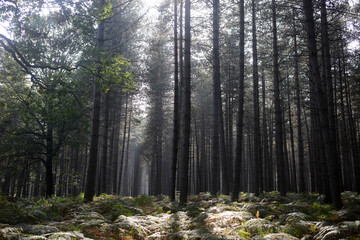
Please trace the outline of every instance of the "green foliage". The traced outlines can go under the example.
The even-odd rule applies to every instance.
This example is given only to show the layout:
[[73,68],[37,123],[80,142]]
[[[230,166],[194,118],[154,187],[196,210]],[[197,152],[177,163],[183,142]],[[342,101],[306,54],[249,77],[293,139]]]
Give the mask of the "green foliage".
[[99,16],[99,20],[96,22],[99,24],[101,20],[104,20],[108,18],[113,16],[112,5],[111,0],[107,0],[107,1],[103,7],[102,11]]
[[101,90],[106,93],[114,86],[121,86],[124,91],[131,91],[135,90],[135,84],[133,74],[130,70],[131,66],[130,61],[121,55],[116,55],[113,57],[108,57],[103,54],[99,64],[97,65],[98,69],[101,69],[100,74],[100,82]]
[[241,237],[246,239],[250,239],[252,238],[252,234],[248,232],[247,232],[240,228],[235,228],[237,229],[232,230],[237,233],[237,235],[241,236]]
[[[284,203],[275,201],[271,202],[258,198],[256,202],[248,203],[230,203],[224,204],[224,197],[210,197],[203,195],[190,197],[191,201],[185,206],[177,207],[177,211],[169,211],[168,214],[164,214],[165,207],[170,206],[167,197],[162,196],[154,197],[143,195],[136,198],[102,194],[92,202],[87,204],[83,203],[81,196],[64,198],[62,197],[30,199],[13,198],[0,196],[0,222],[14,225],[19,224],[24,225],[28,224],[42,226],[49,222],[62,231],[77,231],[82,233],[87,237],[95,239],[118,239],[119,235],[138,239],[150,236],[160,239],[160,235],[154,235],[160,233],[162,237],[172,239],[178,237],[182,239],[186,238],[191,239],[226,239],[230,237],[248,239],[265,236],[270,233],[281,232],[278,236],[289,236],[282,233],[301,238],[307,235],[313,236],[320,232],[322,228],[320,221],[329,221],[331,214],[336,215],[330,206],[317,201],[303,202],[302,195],[298,194],[297,202],[290,201],[297,196],[286,197],[288,202]],[[345,239],[356,239],[359,233],[357,228],[340,228],[340,232]],[[274,217],[268,221],[262,218],[261,209],[272,212]],[[319,215],[324,214],[326,219],[321,218],[317,219],[313,216],[307,217],[308,213],[304,214],[305,209]],[[253,209],[258,209],[260,216],[256,217],[255,213],[249,213]],[[23,236],[22,230],[15,229],[18,235]],[[203,205],[206,201],[213,202],[213,204]],[[332,225],[343,226],[334,221]],[[241,217],[246,215],[250,215],[249,219]],[[7,227],[0,224],[0,228]],[[298,211],[291,212],[294,208]],[[305,195],[303,199],[309,199]],[[344,205],[347,211],[348,206]],[[354,221],[353,225],[357,226]]]
[[198,216],[201,212],[199,206],[195,203],[191,203],[189,204],[188,204],[186,208],[185,207],[188,216],[192,218],[194,218]]
[[134,200],[136,205],[139,206],[144,207],[149,206],[153,206],[154,204],[153,198],[150,196],[144,194],[140,196],[135,198]]

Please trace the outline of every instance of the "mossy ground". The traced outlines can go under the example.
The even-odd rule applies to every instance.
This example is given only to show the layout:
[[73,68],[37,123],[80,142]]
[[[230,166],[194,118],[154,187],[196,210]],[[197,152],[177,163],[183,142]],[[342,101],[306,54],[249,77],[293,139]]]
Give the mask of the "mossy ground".
[[323,203],[323,197],[317,194],[289,194],[285,197],[280,196],[278,192],[269,192],[256,197],[252,194],[241,193],[239,202],[230,202],[230,196],[212,196],[206,193],[190,196],[188,204],[182,205],[177,202],[170,202],[168,197],[164,196],[151,197],[144,195],[136,197],[122,197],[104,194],[95,198],[92,203],[84,203],[82,197],[57,197],[49,199],[22,199],[0,196],[0,240],[7,239],[15,239],[19,235],[23,239],[53,239],[57,238],[62,239],[225,239],[300,239],[304,237],[311,239],[322,239],[329,234],[346,239],[360,239],[360,195],[348,192],[342,194],[344,208],[337,211],[330,205]]

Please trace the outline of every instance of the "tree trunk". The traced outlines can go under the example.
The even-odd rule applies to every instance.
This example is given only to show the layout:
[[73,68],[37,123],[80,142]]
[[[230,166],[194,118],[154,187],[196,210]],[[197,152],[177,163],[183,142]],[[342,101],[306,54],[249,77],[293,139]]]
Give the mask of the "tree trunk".
[[212,142],[212,167],[211,172],[213,177],[212,180],[212,185],[211,194],[214,195],[220,190],[220,151],[219,134],[220,130],[219,121],[220,115],[219,97],[221,98],[220,73],[219,45],[219,18],[218,14],[219,8],[219,0],[213,0],[213,65],[212,63],[213,69],[213,119]]
[[116,102],[115,116],[113,117],[115,118],[114,123],[114,140],[113,145],[112,168],[113,172],[112,173],[112,193],[115,194],[117,193],[118,183],[118,176],[119,152],[120,142],[121,122],[122,101],[122,92],[120,87],[118,90],[119,92],[116,97],[117,101]]
[[[87,202],[91,202],[93,199],[95,193],[96,169],[97,171],[98,151],[99,130],[100,124],[100,106],[101,98],[99,78],[95,77],[94,82],[94,88],[93,111],[92,116],[91,139],[90,148],[89,165],[87,175],[84,199]],[[105,21],[106,20],[102,19],[99,24],[98,28],[97,41],[97,47],[100,51],[103,47],[104,43],[104,35]],[[100,10],[105,4],[105,0],[100,0]],[[97,72],[100,73],[101,71],[100,67]]]
[[123,182],[123,170],[124,162],[125,150],[126,140],[127,124],[128,106],[129,97],[127,93],[126,96],[125,104],[124,121],[124,126],[123,133],[122,148],[121,157],[119,169],[118,180],[118,187],[117,191],[120,195],[121,191],[121,187]]
[[291,174],[291,188],[293,192],[297,192],[297,182],[296,165],[295,154],[294,135],[293,126],[292,122],[291,105],[290,81],[288,75],[287,78],[287,91],[288,105],[289,131],[290,135],[291,153],[291,170],[290,168]]
[[132,99],[130,99],[129,116],[127,132],[126,156],[124,160],[125,161],[124,164],[123,191],[123,195],[125,196],[129,196],[130,194],[129,192],[131,188],[129,184],[129,171],[130,173],[129,166],[129,152],[130,144],[131,130],[132,114],[133,112],[132,108],[133,104],[132,103]]
[[264,191],[268,191],[272,190],[273,182],[273,177],[272,170],[273,172],[272,163],[272,159],[270,158],[269,147],[268,133],[267,126],[266,105],[266,95],[265,88],[266,90],[265,79],[264,69],[262,66],[261,70],[262,74],[261,79],[262,77],[262,106],[263,110],[262,127],[262,132],[264,160],[264,183]]
[[296,96],[297,118],[297,136],[298,154],[299,174],[298,183],[299,187],[299,191],[300,193],[305,192],[305,177],[304,164],[305,166],[304,157],[304,146],[302,134],[301,108],[300,84],[299,79],[299,59],[297,43],[297,32],[295,22],[295,9],[293,9],[293,28],[294,50],[294,56],[295,74],[294,72],[295,78]]
[[102,146],[101,173],[101,184],[100,191],[101,193],[106,192],[107,182],[107,167],[108,161],[107,163],[108,157],[108,145],[109,125],[110,104],[110,97],[111,91],[108,91],[105,96],[104,123],[103,137],[102,142]]
[[182,163],[180,181],[180,202],[184,204],[187,202],[188,186],[188,179],[189,159],[190,155],[189,154],[190,139],[191,107],[191,59],[190,46],[191,42],[190,21],[190,0],[185,0],[185,43],[184,74],[184,87],[182,113],[182,121],[184,124],[182,130],[183,141],[182,146]]
[[53,128],[51,124],[48,124],[46,140],[46,158],[45,162],[46,180],[45,178],[46,184],[46,197],[49,198],[54,195],[53,168],[52,170],[53,162]]
[[348,138],[348,132],[346,124],[346,119],[344,103],[343,85],[342,72],[342,68],[340,58],[338,62],[339,70],[339,83],[340,101],[341,123],[341,138],[342,160],[342,169],[344,184],[344,190],[348,191],[352,191],[353,190],[352,185],[352,165],[349,157]]
[[287,191],[286,187],[284,165],[284,158],[283,151],[284,147],[283,134],[282,110],[280,95],[280,81],[279,62],[278,58],[279,52],[278,54],[277,33],[277,26],[276,5],[275,0],[272,0],[272,10],[273,32],[273,46],[274,78],[274,88],[275,110],[275,130],[276,152],[277,164],[278,182],[279,190],[281,195],[285,196]]
[[240,190],[241,182],[241,170],[243,150],[243,126],[244,104],[244,72],[245,58],[244,53],[245,39],[244,34],[245,36],[244,23],[244,0],[240,0],[240,59],[240,66],[239,89],[238,87],[239,98],[237,120],[237,129],[236,148],[235,171],[234,175],[233,184],[234,188],[232,196],[232,201],[237,201]]
[[179,130],[180,126],[179,117],[180,112],[179,109],[179,73],[178,52],[178,48],[177,15],[177,0],[175,0],[174,3],[174,107],[173,112],[174,110],[173,121],[173,135],[172,158],[172,169],[171,180],[170,197],[171,201],[175,201],[175,190],[177,167],[178,158],[179,136]]
[[262,183],[262,156],[261,141],[260,120],[259,87],[258,64],[257,44],[256,21],[256,17],[255,0],[252,0],[252,34],[253,70],[253,97],[254,113],[253,117],[254,123],[254,161],[255,165],[254,184],[255,195],[258,196],[260,192],[263,188]]
[[315,83],[316,91],[318,98],[318,103],[320,118],[321,128],[322,132],[322,136],[325,142],[325,149],[327,170],[330,184],[332,202],[333,202],[336,208],[341,208],[342,205],[341,200],[341,193],[340,188],[341,184],[341,180],[338,175],[337,170],[337,162],[336,143],[333,135],[330,128],[329,123],[329,114],[328,103],[326,95],[323,90],[322,85],[319,69],[319,65],[317,55],[316,41],[315,34],[315,27],[313,13],[313,6],[311,0],[303,0],[304,7],[305,21],[305,25],[307,32],[308,36],[308,42],[309,58],[311,69],[312,79]]

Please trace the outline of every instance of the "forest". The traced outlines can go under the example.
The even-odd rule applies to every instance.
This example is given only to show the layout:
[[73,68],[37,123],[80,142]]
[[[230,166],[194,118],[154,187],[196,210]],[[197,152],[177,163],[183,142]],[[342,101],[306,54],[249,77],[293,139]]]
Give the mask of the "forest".
[[[35,234],[40,238],[15,238],[20,239],[57,239],[47,227],[40,235],[34,230],[10,230],[12,225],[57,221],[64,223],[74,213],[72,226],[49,226],[72,233],[58,239],[263,239],[360,239],[360,98],[360,3],[356,0],[155,0],[0,0],[0,230],[0,239],[13,239],[10,234]],[[99,224],[92,228],[79,220],[87,218]],[[158,229],[149,227],[146,222],[156,222]],[[320,224],[325,221],[331,222],[332,229]],[[254,220],[256,228],[245,226]]]

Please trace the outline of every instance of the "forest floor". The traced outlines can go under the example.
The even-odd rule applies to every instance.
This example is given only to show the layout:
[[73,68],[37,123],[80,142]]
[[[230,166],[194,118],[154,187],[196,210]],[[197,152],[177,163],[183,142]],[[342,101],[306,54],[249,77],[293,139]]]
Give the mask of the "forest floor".
[[167,196],[150,197],[143,195],[135,198],[104,195],[97,197],[90,203],[83,203],[82,197],[75,197],[44,199],[18,199],[0,196],[0,240],[11,239],[127,239],[273,239],[360,239],[360,194],[345,192],[342,195],[344,206],[341,210],[335,210],[332,206],[323,203],[323,196],[316,194],[289,194],[285,197],[281,197],[277,192],[269,192],[255,198],[252,194],[241,194],[239,202],[232,203],[229,196],[222,195],[215,197],[204,193],[190,197],[187,206],[182,206],[177,202],[171,203]]

